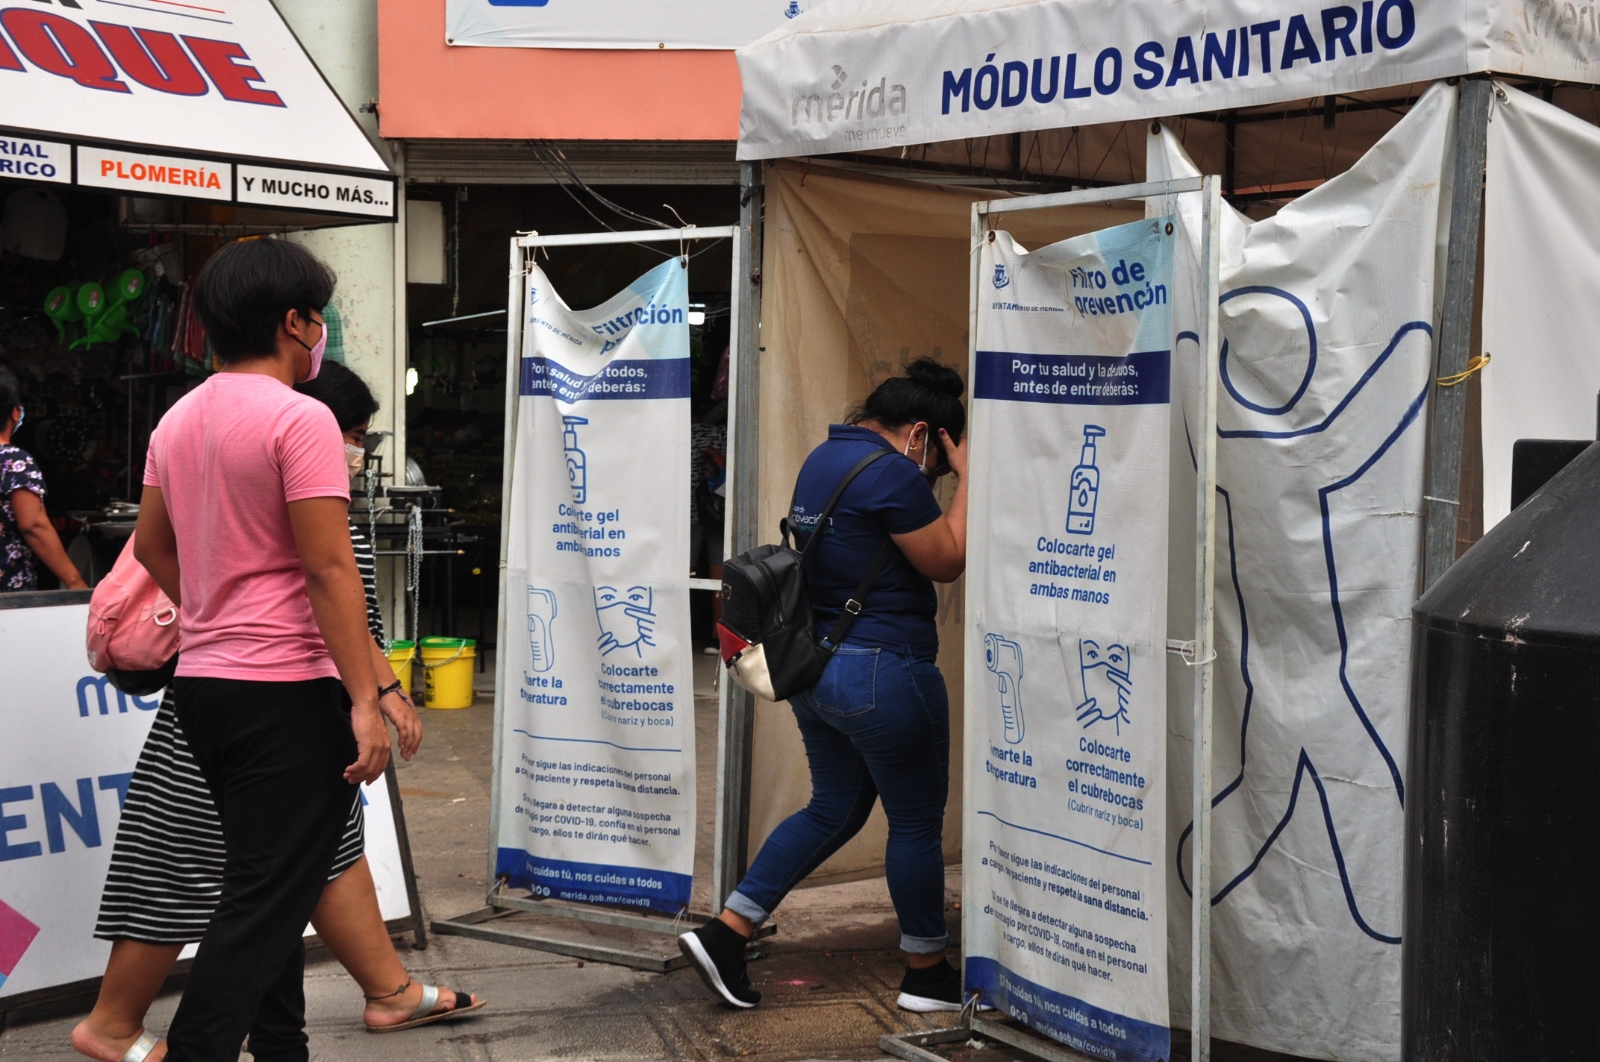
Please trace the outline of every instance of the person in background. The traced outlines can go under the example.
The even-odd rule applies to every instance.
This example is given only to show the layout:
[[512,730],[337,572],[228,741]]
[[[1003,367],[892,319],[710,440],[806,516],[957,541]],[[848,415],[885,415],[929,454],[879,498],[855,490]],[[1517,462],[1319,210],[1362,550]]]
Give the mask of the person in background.
[[211,1062],[236,1058],[244,1039],[257,1062],[308,1062],[304,1014],[304,926],[315,912],[339,851],[359,785],[381,777],[390,754],[365,599],[348,529],[349,479],[341,434],[332,411],[291,387],[319,374],[327,337],[319,312],[331,299],[335,278],[327,266],[303,247],[281,239],[250,239],[227,244],[211,256],[196,278],[194,305],[221,369],[181,398],[164,416],[150,439],[134,554],[179,609],[182,649],[173,682],[177,720],[220,814],[225,853],[220,897],[202,938],[166,1042],[171,1062]]
[[[158,1040],[144,1029],[144,1019],[184,945],[200,940],[221,892],[224,857],[222,829],[217,810],[182,732],[170,688],[161,704],[129,784],[102,897],[95,937],[112,942],[112,953],[93,1012],[72,1031],[73,1048],[99,1062],[159,1062],[163,1052]],[[372,875],[364,854],[362,809],[358,800],[352,806],[338,855],[311,922],[319,937],[360,986],[367,1000],[362,1023],[370,1032],[391,1032],[458,1018],[487,1005],[472,995],[413,981],[397,955],[380,912]],[[409,761],[420,744],[422,731],[418,715],[379,647],[384,635],[371,541],[351,520],[350,529],[367,599],[368,625],[374,639],[374,665],[386,690],[379,707],[397,729],[401,756]],[[344,365],[327,362],[316,380],[296,385],[296,390],[328,405],[343,433],[350,476],[360,475],[364,465],[364,436],[378,405],[365,383]]]
[[[806,751],[813,786],[810,803],[775,828],[718,917],[679,938],[680,948],[709,988],[735,1008],[754,1007],[762,997],[750,984],[744,959],[746,944],[787,894],[860,830],[880,798],[888,821],[886,876],[909,962],[896,1004],[914,1012],[962,1009],[960,973],[945,959],[950,940],[944,915],[943,818],[948,791],[949,709],[947,689],[937,665],[937,599],[932,582],[954,582],[966,563],[967,461],[962,381],[955,371],[924,357],[909,366],[906,376],[887,379],[808,456],[799,474],[789,519],[802,549],[812,533],[823,535],[805,569],[818,633],[830,631],[886,540],[894,546],[855,619],[815,687],[790,699]],[[817,516],[844,477],[865,457],[886,447],[896,452],[869,465],[847,486],[826,527],[816,527]],[[949,506],[942,514],[932,484],[949,472],[959,478]]]
[[38,577],[37,563],[42,561],[66,589],[87,589],[87,584],[66,553],[44,507],[45,483],[31,455],[11,442],[24,417],[17,378],[9,368],[0,365],[0,592],[37,590]]
[[[727,427],[725,423],[695,422],[691,424],[690,470],[690,503],[691,523],[690,556],[691,575],[720,581],[722,576],[726,482]],[[719,652],[713,625],[721,618],[721,596],[718,592],[712,599],[712,634],[703,651],[709,656]],[[718,407],[725,414],[726,402]]]

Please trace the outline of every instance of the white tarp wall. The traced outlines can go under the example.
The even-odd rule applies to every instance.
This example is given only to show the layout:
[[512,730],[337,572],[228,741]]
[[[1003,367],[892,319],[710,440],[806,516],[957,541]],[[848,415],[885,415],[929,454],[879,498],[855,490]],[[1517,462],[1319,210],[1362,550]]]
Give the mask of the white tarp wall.
[[739,157],[754,159],[874,149],[1245,107],[1388,87],[1489,70],[1587,83],[1600,82],[1600,18],[1595,8],[1544,0],[1195,0],[1182,4],[1156,0],[867,0],[822,4],[738,51],[743,87]]
[[690,451],[687,260],[672,257],[607,302],[588,311],[570,311],[538,266],[527,267],[506,557],[503,679],[498,694],[496,871],[537,896],[680,912],[690,901],[695,845],[695,738],[688,596],[689,508],[688,462],[651,460],[645,454],[681,455]]
[[1166,735],[1167,542],[1174,224],[1159,216],[1026,251],[1005,231],[992,232],[980,251],[971,431],[973,446],[966,688],[965,912],[963,946],[967,990],[981,989],[985,1001],[1093,1057],[1157,1062],[1171,1056],[1167,984]]
[[[1216,1036],[1294,1054],[1352,1062],[1398,1060],[1404,799],[1410,665],[1409,613],[1418,585],[1427,405],[1447,211],[1455,90],[1439,84],[1355,166],[1262,222],[1225,217],[1221,266],[1222,384],[1218,413],[1217,628],[1213,900],[1213,1031]],[[1175,839],[1170,933],[1175,1024],[1187,1017],[1190,730],[1187,699],[1173,697],[1169,832]],[[1178,143],[1164,132],[1149,142],[1150,179],[1192,176],[1195,171]],[[1193,307],[1175,306],[1178,351],[1193,340]],[[1198,209],[1183,225],[1198,252]],[[1182,388],[1192,425],[1194,383]]]
[[[0,742],[0,998],[97,978],[103,973],[111,945],[92,936],[127,786],[161,700],[160,694],[142,698],[123,695],[87,667],[83,647],[88,605],[0,609],[0,644],[28,665],[15,670],[7,681],[5,740]],[[391,921],[411,914],[386,779],[364,787],[366,852],[383,917]]]
[[1550,104],[1509,87],[1497,86],[1488,131],[1484,242],[1483,347],[1493,358],[1482,374],[1483,526],[1486,531],[1509,512],[1512,446],[1518,438],[1592,439],[1596,429],[1596,396],[1600,389],[1600,300],[1594,296],[1600,272],[1600,237],[1590,213],[1600,187],[1600,129]]

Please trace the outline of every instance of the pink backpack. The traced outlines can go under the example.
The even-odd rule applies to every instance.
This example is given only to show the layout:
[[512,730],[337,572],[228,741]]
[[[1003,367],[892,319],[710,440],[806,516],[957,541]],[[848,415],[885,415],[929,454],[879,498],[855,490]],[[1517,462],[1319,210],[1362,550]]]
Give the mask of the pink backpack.
[[88,661],[94,671],[110,674],[115,685],[127,673],[167,671],[179,650],[178,609],[134,555],[134,539],[131,535],[109,574],[95,586],[91,599],[86,638]]

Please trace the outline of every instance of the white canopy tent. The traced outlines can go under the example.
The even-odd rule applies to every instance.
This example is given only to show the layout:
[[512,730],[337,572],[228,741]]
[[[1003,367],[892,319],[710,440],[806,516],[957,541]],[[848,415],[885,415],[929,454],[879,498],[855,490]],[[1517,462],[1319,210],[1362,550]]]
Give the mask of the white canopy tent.
[[[797,306],[796,267],[845,278],[830,295],[847,317],[858,304],[886,305],[894,291],[862,297],[867,267],[888,260],[886,221],[873,217],[847,232],[822,205],[845,178],[879,182],[885,219],[894,197],[880,183],[885,176],[950,187],[971,198],[1169,178],[1146,167],[1146,135],[1157,118],[1204,173],[1218,173],[1235,207],[1256,217],[1350,169],[1439,79],[1467,79],[1454,96],[1432,337],[1434,375],[1458,383],[1482,346],[1477,322],[1498,299],[1477,279],[1486,149],[1492,109],[1527,106],[1483,77],[1498,74],[1599,125],[1600,19],[1595,8],[1550,2],[1339,0],[1120,0],[830,0],[738,52],[744,86],[739,157],[747,161],[744,228],[754,248],[762,246],[762,184],[772,184],[763,270],[753,272],[740,352],[742,380],[794,379],[802,339],[830,389],[842,381],[817,330],[803,338],[797,325],[821,318]],[[1476,384],[1435,387],[1428,400],[1426,477],[1421,495],[1421,588],[1435,580],[1482,528],[1482,512],[1503,515],[1499,502],[1484,505],[1480,441],[1467,420],[1477,415]],[[1398,946],[1385,982],[1352,989],[1369,1003],[1366,1029],[1342,1031],[1299,1014],[1267,1013],[1250,983],[1288,972],[1224,967],[1215,990],[1232,1015],[1217,1032],[1264,1047],[1320,1057],[1398,1058]],[[761,406],[759,509],[754,462],[735,468],[734,550],[764,541],[787,494],[791,441],[804,417],[790,391]],[[744,703],[762,786],[748,839],[752,846],[781,813],[769,804],[799,746],[785,741],[782,714]],[[1482,442],[1497,447],[1520,426],[1522,435],[1592,435],[1593,388],[1555,422],[1500,424]],[[851,325],[850,389],[881,375],[858,326]],[[1339,981],[1338,963],[1308,945],[1296,967]],[[1522,276],[1519,309],[1543,281],[1542,265],[1498,264]],[[757,411],[741,417],[735,452],[757,453]],[[1174,968],[1174,1022],[1187,1021],[1189,978]],[[1600,253],[1572,250],[1567,273],[1594,275]],[[1521,409],[1548,408],[1555,396],[1518,393]],[[895,289],[919,298],[904,270],[890,276]],[[906,231],[906,255],[930,233]],[[1564,190],[1584,172],[1574,164],[1562,172]],[[807,232],[821,226],[831,233],[827,247]],[[909,350],[897,336],[884,335],[884,348]],[[1511,356],[1510,341],[1494,349],[1497,364]],[[1516,314],[1525,330],[1538,313]],[[1561,327],[1580,335],[1568,312]]]
[[1600,19],[1594,7],[1540,0],[1517,3],[1483,0],[1422,3],[1415,0],[1192,0],[1177,5],[1163,0],[837,0],[818,5],[737,53],[744,87],[738,157],[759,159],[890,148],[967,138],[1263,106],[1312,97],[1357,93],[1485,72],[1594,84],[1600,81]]

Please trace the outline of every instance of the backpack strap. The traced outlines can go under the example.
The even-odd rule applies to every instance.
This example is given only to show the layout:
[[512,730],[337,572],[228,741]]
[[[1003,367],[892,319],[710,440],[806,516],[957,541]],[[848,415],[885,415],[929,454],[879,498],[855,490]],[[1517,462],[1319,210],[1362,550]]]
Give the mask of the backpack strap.
[[824,640],[824,646],[831,650],[839,645],[848,629],[863,610],[865,600],[894,546],[892,539],[886,539],[858,585],[844,605],[842,613]]
[[[872,452],[859,461],[842,479],[831,495],[824,509],[818,517],[810,536],[801,551],[801,566],[803,566],[811,548],[817,540],[826,522],[847,488],[859,474],[875,461],[895,453],[893,449],[883,448]],[[783,527],[783,533],[787,537],[791,529],[786,518]],[[791,503],[791,515],[797,498],[798,481],[795,495]],[[872,573],[876,574],[876,566]]]

